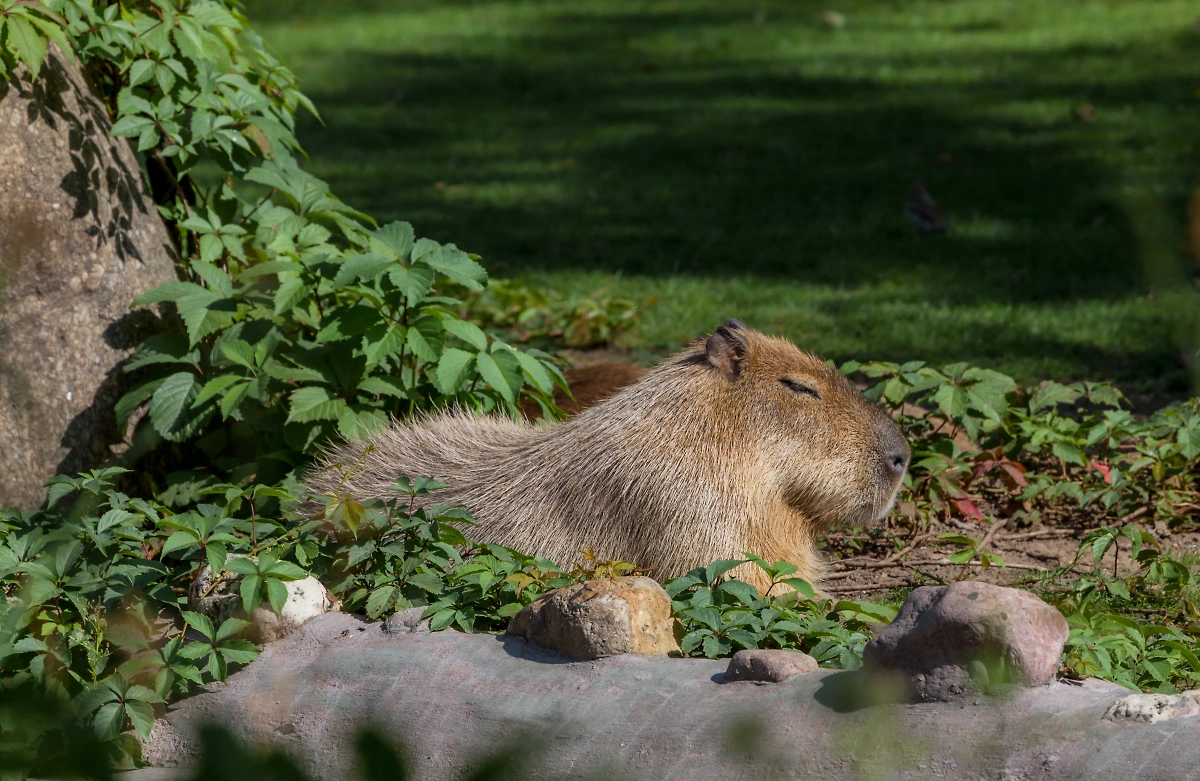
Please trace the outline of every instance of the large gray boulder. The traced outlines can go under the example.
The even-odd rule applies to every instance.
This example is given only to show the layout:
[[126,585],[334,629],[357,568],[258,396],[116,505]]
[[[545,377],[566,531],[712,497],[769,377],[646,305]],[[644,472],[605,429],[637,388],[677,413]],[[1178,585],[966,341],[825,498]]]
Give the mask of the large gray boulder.
[[95,466],[111,455],[109,446],[122,440],[112,408],[124,389],[118,365],[138,342],[159,325],[150,311],[130,312],[130,304],[140,292],[176,278],[167,232],[143,184],[143,173],[126,139],[109,138],[110,122],[104,106],[91,92],[77,67],[55,51],[48,59],[37,82],[0,80],[0,508],[16,505],[33,510],[45,500],[44,481],[58,473],[72,473]]
[[863,661],[868,670],[894,673],[908,690],[920,699],[947,699],[1005,686],[1039,686],[1053,682],[1069,632],[1067,621],[1057,610],[1028,591],[974,581],[961,581],[944,587],[919,587],[909,594],[894,621],[878,631],[865,647]]
[[[1012,779],[1115,781],[1179,781],[1200,777],[1200,717],[1152,721],[1104,718],[1112,705],[1130,692],[1113,684],[1091,681],[1012,689],[1008,696],[910,704],[886,700],[866,673],[822,670],[765,686],[753,681],[723,682],[727,661],[624,654],[593,661],[572,661],[515,637],[484,634],[396,632],[337,612],[315,617],[222,685],[171,707],[145,743],[144,756],[155,767],[185,765],[197,756],[197,729],[211,721],[226,726],[247,745],[276,746],[293,753],[318,779],[353,779],[354,737],[363,725],[372,725],[396,743],[406,745],[414,765],[412,777],[430,781],[461,778],[489,752],[515,748],[528,764],[515,778],[740,779]],[[170,774],[141,770],[130,778],[162,779]]]

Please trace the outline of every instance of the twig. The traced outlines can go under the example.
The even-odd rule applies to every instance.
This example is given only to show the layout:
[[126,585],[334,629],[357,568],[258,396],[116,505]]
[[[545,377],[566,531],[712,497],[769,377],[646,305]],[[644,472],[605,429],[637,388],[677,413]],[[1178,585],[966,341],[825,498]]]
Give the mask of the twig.
[[1118,523],[1126,523],[1149,513],[1150,508],[1146,506],[1142,506],[1123,517],[1119,519]]
[[1006,542],[1011,541],[1027,540],[1047,537],[1074,536],[1078,531],[1074,529],[1045,529],[1026,533],[1001,536],[999,539]]
[[[890,562],[884,561],[855,565],[851,570],[839,571],[827,576],[825,580],[842,578],[853,574],[858,570],[889,568],[904,568],[915,569],[921,566],[963,566],[952,562],[947,558],[937,560],[929,560],[913,562]],[[1006,563],[1002,565],[990,565],[990,567],[1028,570],[1044,572],[1051,570],[1031,565],[1011,564]],[[984,567],[983,562],[967,561],[964,566],[970,566]]]
[[821,589],[824,593],[839,593],[866,592],[884,590],[900,587],[916,585],[912,580],[903,580],[890,583],[879,584],[868,586],[846,586]]
[[988,530],[985,535],[976,547],[976,551],[983,551],[996,535],[998,531],[1006,525],[1008,519],[1001,518],[995,521]]

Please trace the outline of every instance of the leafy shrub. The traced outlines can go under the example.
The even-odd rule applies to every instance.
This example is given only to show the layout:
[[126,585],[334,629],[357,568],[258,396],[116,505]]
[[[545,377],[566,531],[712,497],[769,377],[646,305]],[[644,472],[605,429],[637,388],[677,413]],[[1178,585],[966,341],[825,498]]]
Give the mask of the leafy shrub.
[[465,290],[459,296],[464,301],[459,310],[460,316],[484,327],[509,333],[518,342],[557,342],[576,349],[611,345],[634,325],[654,299],[647,298],[639,302],[632,299],[608,296],[598,292],[585,297],[568,297],[553,289],[535,289],[520,280],[495,280],[483,290]]
[[901,497],[918,523],[955,514],[972,520],[1013,516],[1033,523],[1044,511],[1086,521],[1124,516],[1144,508],[1152,519],[1178,526],[1196,522],[1200,512],[1200,398],[1167,407],[1140,421],[1124,408],[1128,400],[1109,383],[1044,383],[1034,388],[1020,388],[1009,376],[957,363],[938,370],[917,361],[904,364],[851,362],[840,367],[845,374],[861,374],[874,381],[865,395],[891,409],[913,443],[913,459]]
[[513,615],[544,591],[575,583],[576,579],[545,558],[528,556],[498,545],[472,543],[462,531],[475,523],[465,508],[440,505],[416,507],[415,499],[447,486],[433,479],[400,477],[396,483],[397,497],[384,502],[376,499],[361,504],[336,494],[318,497],[325,504],[320,518],[330,523],[325,553],[331,562],[329,577],[333,593],[343,595],[345,609],[361,610],[374,619],[402,609],[422,606],[435,632],[453,624],[463,631],[502,629]]
[[[869,623],[889,623],[896,615],[890,607],[863,601],[833,600],[815,601],[813,587],[803,579],[792,577],[797,566],[783,561],[770,564],[758,557],[746,552],[747,560],[720,560],[667,582],[664,587],[673,599],[673,610],[680,624],[680,648],[685,655],[715,658],[728,656],[740,649],[771,648],[797,649],[808,653],[825,666],[854,669],[861,666],[863,648],[870,637]],[[762,569],[770,579],[771,585],[766,594],[761,596],[756,588],[741,580],[721,578],[731,569],[750,562]],[[776,586],[785,586],[776,594]]]

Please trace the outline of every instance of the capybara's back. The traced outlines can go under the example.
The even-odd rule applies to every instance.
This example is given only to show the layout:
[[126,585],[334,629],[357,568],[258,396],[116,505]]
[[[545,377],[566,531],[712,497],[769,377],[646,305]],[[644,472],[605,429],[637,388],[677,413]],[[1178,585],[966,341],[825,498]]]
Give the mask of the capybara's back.
[[[748,550],[770,561],[785,560],[799,566],[799,575],[815,581],[821,574],[815,536],[831,527],[872,522],[889,512],[909,458],[909,449],[893,420],[820,359],[783,340],[752,331],[732,319],[706,340],[653,368],[645,378],[564,423],[536,425],[497,417],[475,418],[461,412],[393,425],[369,440],[376,447],[340,489],[358,499],[395,497],[390,487],[399,475],[436,477],[451,486],[434,497],[438,503],[463,503],[479,521],[475,537],[568,564],[588,548],[603,558],[633,561],[661,580]],[[331,450],[307,479],[315,493],[334,492],[346,469],[363,454],[367,441]],[[738,573],[762,586],[754,569]]]

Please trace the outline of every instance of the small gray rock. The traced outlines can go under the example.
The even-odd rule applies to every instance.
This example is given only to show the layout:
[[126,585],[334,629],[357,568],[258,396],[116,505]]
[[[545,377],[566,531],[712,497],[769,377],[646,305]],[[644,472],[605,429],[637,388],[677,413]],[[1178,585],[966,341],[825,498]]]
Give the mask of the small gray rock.
[[420,619],[426,607],[413,607],[395,613],[382,623],[382,630],[388,634],[408,633],[425,634],[430,633],[430,619]]
[[942,587],[920,587],[909,594],[896,619],[868,642],[864,652],[864,668],[870,671],[889,671],[902,674],[914,695],[924,700],[945,700],[957,695],[990,690],[1001,685],[1036,686],[1052,682],[1070,629],[1060,613],[1030,592],[973,581],[965,581]]
[[671,600],[659,584],[647,577],[623,577],[609,580],[594,580],[550,592],[525,607],[510,623],[507,634],[524,637],[538,645],[576,659],[595,659],[626,653],[637,653],[655,656],[664,656],[679,650],[673,634],[674,622],[671,612]]
[[798,651],[773,649],[740,650],[731,659],[725,674],[725,681],[751,681],[780,682],[796,674],[815,672],[820,668],[817,662],[813,657]]

